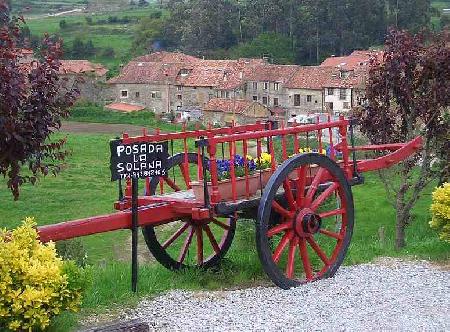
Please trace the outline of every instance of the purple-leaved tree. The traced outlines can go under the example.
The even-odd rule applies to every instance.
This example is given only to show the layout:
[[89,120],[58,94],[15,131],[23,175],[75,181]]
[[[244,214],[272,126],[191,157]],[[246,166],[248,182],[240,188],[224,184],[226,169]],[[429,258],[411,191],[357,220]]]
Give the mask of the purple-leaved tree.
[[76,89],[67,87],[58,76],[61,52],[61,41],[55,41],[45,35],[40,49],[41,59],[26,63],[22,61],[22,50],[17,46],[22,18],[9,18],[9,6],[6,1],[0,0],[0,173],[7,178],[7,185],[16,200],[19,196],[19,187],[26,182],[35,183],[39,175],[55,174],[59,172],[62,163],[69,153],[64,149],[65,139],[51,139],[50,135],[60,128],[62,119],[68,116],[68,109],[74,102],[77,96]]
[[449,117],[450,95],[450,59],[449,32],[445,31],[439,34],[423,33],[413,35],[408,32],[391,30],[387,38],[383,58],[372,60],[366,87],[368,105],[358,115],[361,119],[361,129],[371,142],[377,144],[408,141],[420,134],[423,138],[423,148],[417,154],[393,168],[379,172],[387,193],[388,199],[396,210],[396,234],[395,245],[397,249],[405,247],[405,228],[413,219],[412,209],[423,191],[429,183],[448,181],[450,148],[450,127]]

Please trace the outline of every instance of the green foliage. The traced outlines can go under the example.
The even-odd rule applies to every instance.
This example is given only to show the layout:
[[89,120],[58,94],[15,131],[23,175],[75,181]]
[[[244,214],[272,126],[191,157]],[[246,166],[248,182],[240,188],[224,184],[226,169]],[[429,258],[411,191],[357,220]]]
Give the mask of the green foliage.
[[433,193],[433,197],[431,207],[432,219],[430,222],[430,227],[440,232],[439,235],[440,239],[450,243],[450,183],[445,183],[440,187],[436,188]]
[[65,260],[70,260],[77,264],[78,266],[82,267],[86,267],[87,261],[87,254],[83,244],[80,239],[75,238],[75,239],[66,240],[62,241],[58,241],[56,244],[56,249],[59,256]]
[[291,64],[295,62],[295,55],[292,49],[292,43],[289,38],[273,32],[269,33],[262,33],[250,42],[244,43],[231,49],[229,54],[234,58],[240,58],[244,57],[251,58],[260,58],[267,55],[274,63],[281,64]]
[[84,122],[94,122],[107,123],[140,125],[149,128],[159,128],[164,131],[171,131],[180,130],[182,126],[168,123],[160,120],[156,118],[154,113],[146,110],[128,113],[119,112],[107,110],[102,106],[90,103],[78,103],[70,110],[70,120]]

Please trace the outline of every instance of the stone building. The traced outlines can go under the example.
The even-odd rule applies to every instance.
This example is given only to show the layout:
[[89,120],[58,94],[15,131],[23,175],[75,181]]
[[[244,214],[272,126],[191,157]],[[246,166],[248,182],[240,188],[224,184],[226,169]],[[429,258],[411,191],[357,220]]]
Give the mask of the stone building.
[[80,98],[86,100],[93,102],[102,102],[105,98],[105,89],[106,73],[109,71],[102,65],[93,63],[87,60],[60,60],[61,64],[59,70],[59,76],[64,80],[64,84],[68,86],[75,85],[80,92]]
[[229,125],[233,123],[241,125],[254,123],[257,121],[267,121],[271,114],[270,110],[264,105],[257,102],[240,99],[235,99],[213,98],[203,107],[203,123],[215,125]]
[[286,84],[301,66],[285,65],[274,65],[265,63],[258,66],[246,77],[246,90],[245,99],[258,102],[269,107],[275,107],[284,108],[289,107],[289,96],[286,88]]

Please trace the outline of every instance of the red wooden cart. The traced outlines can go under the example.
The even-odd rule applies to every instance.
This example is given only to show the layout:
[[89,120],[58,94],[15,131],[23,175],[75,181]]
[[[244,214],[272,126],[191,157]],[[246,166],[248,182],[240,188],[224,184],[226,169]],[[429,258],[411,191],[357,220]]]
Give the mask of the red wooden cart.
[[[197,266],[207,268],[216,266],[228,251],[234,237],[238,216],[256,219],[256,247],[264,270],[277,286],[287,288],[333,275],[341,264],[349,246],[354,226],[354,208],[351,186],[363,183],[361,173],[388,167],[405,159],[421,148],[422,140],[418,137],[410,142],[375,146],[354,146],[353,121],[341,117],[336,120],[313,124],[276,128],[271,122],[231,127],[166,133],[147,134],[137,137],[123,136],[123,144],[133,144],[139,142],[169,142],[171,156],[168,161],[169,172],[166,176],[147,178],[143,194],[138,197],[139,225],[142,229],[148,248],[157,261],[171,269],[179,269],[189,266]],[[114,203],[117,213],[38,227],[41,241],[55,241],[115,230],[131,228],[131,188],[128,180],[124,195],[120,190],[118,201]],[[228,180],[219,180],[223,160],[229,160]],[[356,160],[365,151],[378,151],[379,158]],[[262,154],[271,162],[265,169],[260,162]],[[200,185],[202,190],[194,195],[193,187]],[[256,170],[250,167],[255,161],[260,167]],[[313,149],[318,152],[299,153]]]

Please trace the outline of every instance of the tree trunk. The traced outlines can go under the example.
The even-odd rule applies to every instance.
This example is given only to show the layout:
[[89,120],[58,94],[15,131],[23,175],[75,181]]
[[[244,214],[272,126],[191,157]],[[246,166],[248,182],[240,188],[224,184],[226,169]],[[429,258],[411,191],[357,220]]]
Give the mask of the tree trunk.
[[406,245],[405,234],[405,230],[407,225],[409,221],[409,211],[405,211],[397,206],[396,223],[396,229],[395,246],[395,250],[399,250],[405,247]]

